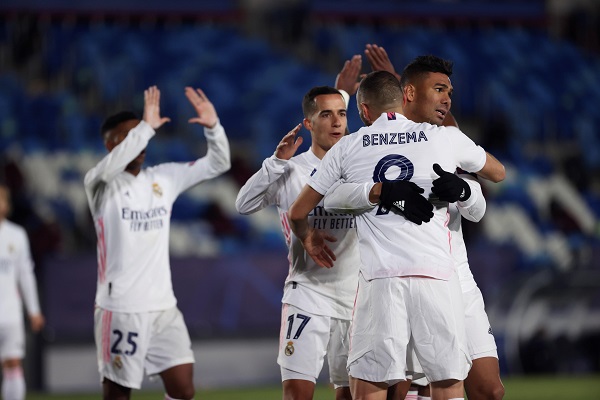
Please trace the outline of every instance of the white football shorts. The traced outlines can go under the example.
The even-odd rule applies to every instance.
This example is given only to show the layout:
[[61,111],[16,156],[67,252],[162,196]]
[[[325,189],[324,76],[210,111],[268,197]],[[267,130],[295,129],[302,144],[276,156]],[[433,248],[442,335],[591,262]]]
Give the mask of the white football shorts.
[[473,289],[463,294],[463,301],[465,305],[465,325],[467,328],[467,338],[469,354],[472,360],[484,357],[491,357],[498,358],[497,348],[491,327],[485,308],[484,300],[481,292],[478,287],[474,287]]
[[[311,382],[316,382],[323,366],[325,354],[326,354],[329,367],[330,380],[336,387],[349,386],[349,380],[346,368],[348,356],[348,333],[350,321],[310,313],[289,304],[282,304],[282,319],[279,346],[279,350],[277,362],[282,367],[282,380],[290,376],[284,369],[290,370],[311,378]],[[303,379],[298,375],[297,379]]]
[[194,363],[194,358],[189,335],[182,315],[177,307],[162,311],[135,313],[128,313],[112,312],[96,306],[95,313],[95,337],[99,371],[101,379],[106,378],[127,388],[140,389],[143,378],[144,369],[148,375],[154,375],[178,365]]
[[22,323],[17,323],[15,324],[0,325],[0,361],[11,359],[23,359],[25,354],[25,340],[24,327]]
[[350,336],[349,376],[373,382],[381,382],[392,384],[407,378],[407,357],[413,346],[425,374],[431,382],[451,379],[464,380],[472,364],[468,355],[464,322],[464,309],[461,290],[455,273],[449,281],[420,277],[398,277],[375,279],[368,281],[360,273],[358,290]]

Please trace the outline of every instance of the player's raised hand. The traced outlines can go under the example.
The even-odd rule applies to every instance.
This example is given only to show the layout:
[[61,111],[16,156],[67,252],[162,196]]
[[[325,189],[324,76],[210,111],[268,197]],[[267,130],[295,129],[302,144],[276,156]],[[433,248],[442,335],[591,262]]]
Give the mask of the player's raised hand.
[[357,92],[359,85],[359,75],[361,71],[362,65],[362,59],[361,55],[355,55],[349,60],[345,61],[344,65],[342,69],[336,78],[335,84],[335,88],[339,90],[345,90],[349,95],[353,95]]
[[213,104],[210,101],[201,89],[194,89],[191,87],[185,87],[185,94],[188,99],[196,111],[198,116],[189,119],[189,123],[197,123],[207,128],[212,128],[218,123],[218,116]]
[[303,138],[300,136],[296,136],[302,126],[299,124],[285,135],[279,143],[276,149],[274,154],[278,159],[287,160],[294,156],[295,153],[299,147],[303,142]]
[[160,116],[160,91],[156,86],[152,86],[144,91],[144,107],[143,120],[151,126],[155,130],[162,126],[165,123],[170,121],[170,118]]
[[331,235],[325,234],[316,229],[310,229],[307,235],[302,241],[304,248],[307,253],[320,267],[329,268],[333,267],[333,263],[336,259],[335,255],[331,249],[327,245],[324,241],[334,242],[338,240]]
[[387,71],[395,75],[400,80],[400,75],[395,72],[395,69],[390,60],[385,49],[382,47],[375,44],[366,44],[365,54],[373,71]]

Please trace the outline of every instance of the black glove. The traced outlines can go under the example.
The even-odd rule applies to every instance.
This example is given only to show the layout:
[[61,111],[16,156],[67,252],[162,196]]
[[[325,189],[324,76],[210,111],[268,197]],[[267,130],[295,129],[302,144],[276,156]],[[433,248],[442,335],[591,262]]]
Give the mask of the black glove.
[[446,201],[450,203],[453,203],[457,201],[465,201],[471,196],[471,189],[467,182],[456,175],[443,170],[440,165],[436,163],[433,167],[434,172],[441,177],[434,180],[433,183],[432,192],[442,201]]
[[387,208],[397,210],[401,213],[410,221],[420,226],[424,222],[429,222],[433,215],[433,206],[426,198],[421,195],[425,191],[413,182],[407,181],[387,181],[382,183],[382,187],[380,197],[380,203]]

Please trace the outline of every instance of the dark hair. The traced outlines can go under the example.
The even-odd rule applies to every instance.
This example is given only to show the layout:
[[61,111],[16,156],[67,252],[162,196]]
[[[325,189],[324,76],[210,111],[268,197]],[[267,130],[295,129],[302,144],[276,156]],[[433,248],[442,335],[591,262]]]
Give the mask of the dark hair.
[[360,103],[364,103],[382,110],[398,105],[402,105],[403,94],[398,80],[394,74],[386,71],[375,71],[368,74],[361,82],[357,94]]
[[317,86],[309,90],[305,95],[302,102],[302,107],[303,113],[305,118],[309,118],[317,109],[316,105],[315,98],[320,95],[333,94],[337,94],[341,96],[341,93],[336,89],[332,87],[328,86]]
[[453,71],[453,62],[431,55],[417,56],[413,61],[406,66],[401,75],[400,84],[403,89],[408,84],[414,81],[427,73],[442,73],[450,77]]
[[131,120],[139,120],[138,116],[133,112],[129,111],[122,111],[120,112],[108,117],[103,123],[101,127],[101,134],[104,138],[105,133],[110,130],[115,128],[118,125],[123,122]]

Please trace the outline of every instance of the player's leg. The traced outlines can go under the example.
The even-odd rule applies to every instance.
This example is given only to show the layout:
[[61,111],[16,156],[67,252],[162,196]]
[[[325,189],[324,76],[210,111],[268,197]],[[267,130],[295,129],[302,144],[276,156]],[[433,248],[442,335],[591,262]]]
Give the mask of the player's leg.
[[355,304],[350,337],[350,350],[348,364],[351,391],[353,399],[386,399],[389,387],[407,379],[407,356],[410,331],[406,298],[408,288],[406,278],[387,278],[367,280],[359,273],[359,284]]
[[410,397],[409,398],[409,390],[412,388],[410,379],[405,381],[401,381],[393,385],[388,387],[386,400],[416,400]]
[[0,360],[2,360],[2,377],[1,398],[6,400],[10,399],[21,400],[25,399],[26,387],[22,365],[22,360],[25,354],[25,336],[23,322],[19,323],[0,326]]
[[131,395],[131,389],[127,387],[118,384],[104,377],[102,384],[103,390],[103,400],[129,400]]
[[166,399],[189,400],[193,398],[195,394],[193,379],[193,371],[194,357],[191,345],[191,340],[182,314],[177,307],[154,313],[153,312],[151,337],[145,363],[147,373],[152,377],[158,374],[163,382],[166,393]]
[[425,385],[418,386],[417,394],[417,400],[431,400],[431,389],[429,384]]
[[335,390],[335,400],[352,400],[347,369],[349,336],[350,320],[345,320],[331,317],[330,337],[327,350],[327,357],[329,369],[330,381],[334,386]]
[[464,399],[464,388],[463,381],[466,377],[471,366],[471,359],[468,352],[465,324],[465,310],[462,298],[462,293],[456,273],[447,281],[427,278],[415,277],[407,278],[411,283],[411,295],[409,299],[410,325],[415,350],[426,377],[431,384],[431,399]]
[[473,360],[473,365],[465,381],[465,389],[469,400],[501,400],[504,396],[504,387],[500,378],[499,363],[497,358],[491,357],[484,357]]
[[13,358],[2,361],[2,379],[1,398],[5,400],[21,400],[25,399],[26,388],[22,366],[20,359]]
[[384,382],[372,382],[356,378],[351,377],[350,378],[350,386],[353,400],[385,400],[387,395],[388,384]]
[[277,361],[281,368],[283,393],[283,400],[312,399],[316,382],[322,368],[329,340],[331,317],[316,315],[289,304],[282,304],[282,319],[278,357]]
[[167,399],[178,400],[189,400],[193,398],[195,393],[193,382],[193,364],[189,363],[175,366],[160,373],[160,376],[164,384],[165,390],[168,396]]
[[140,389],[143,378],[144,361],[148,347],[149,327],[149,318],[148,313],[123,313],[113,312],[96,307],[94,317],[94,333],[97,353],[98,367],[103,389],[103,399],[129,399],[131,395],[131,389]]
[[504,395],[504,389],[500,376],[497,348],[493,334],[485,308],[483,297],[477,286],[462,294],[465,307],[465,324],[467,328],[467,336],[469,353],[473,361],[473,365],[465,381],[465,389],[469,400],[501,400]]

